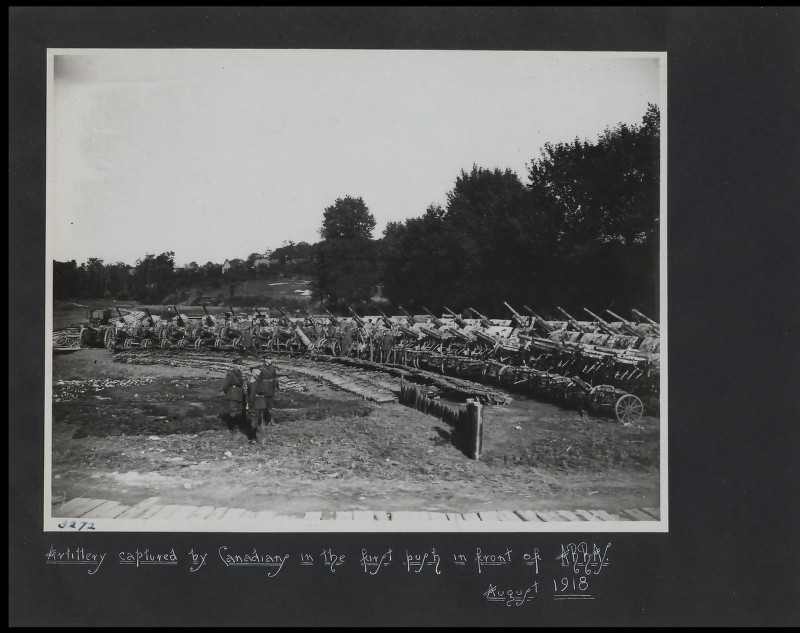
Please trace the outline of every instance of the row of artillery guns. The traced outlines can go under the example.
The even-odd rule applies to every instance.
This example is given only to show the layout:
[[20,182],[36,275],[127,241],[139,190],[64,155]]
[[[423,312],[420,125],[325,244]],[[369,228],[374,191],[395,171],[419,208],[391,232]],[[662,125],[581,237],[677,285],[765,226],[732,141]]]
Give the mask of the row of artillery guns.
[[400,306],[401,315],[389,316],[378,309],[378,315],[360,316],[350,307],[348,316],[336,316],[326,310],[325,314],[293,316],[278,308],[276,316],[256,310],[253,314],[237,313],[232,309],[212,316],[204,306],[202,315],[188,315],[173,308],[169,314],[152,315],[147,309],[118,314],[95,325],[85,339],[112,349],[133,348],[246,350],[295,354],[321,354],[406,366],[498,385],[505,388],[580,409],[613,414],[624,423],[635,421],[646,411],[658,411],[660,372],[660,324],[633,309],[631,321],[607,309],[609,320],[585,308],[587,319],[581,321],[557,306],[558,318],[548,320],[524,305],[524,315],[504,301],[509,319],[491,319],[471,307],[458,314],[446,307],[441,317],[424,307],[424,313],[413,315]]
[[611,414],[624,423],[636,422],[646,411],[658,412],[659,403],[660,363],[660,325],[635,309],[631,321],[609,311],[610,322],[585,308],[589,320],[580,321],[558,306],[560,320],[545,319],[525,305],[526,316],[504,302],[511,319],[491,319],[470,307],[468,311],[473,317],[467,318],[447,308],[440,318],[424,307],[424,314],[412,315],[400,306],[402,315],[390,317],[380,311],[378,316],[360,316],[351,309],[349,317],[337,317],[331,314],[285,319],[285,337],[278,342],[272,341],[271,349],[296,353],[318,353],[407,366],[498,385],[509,389],[599,414]]

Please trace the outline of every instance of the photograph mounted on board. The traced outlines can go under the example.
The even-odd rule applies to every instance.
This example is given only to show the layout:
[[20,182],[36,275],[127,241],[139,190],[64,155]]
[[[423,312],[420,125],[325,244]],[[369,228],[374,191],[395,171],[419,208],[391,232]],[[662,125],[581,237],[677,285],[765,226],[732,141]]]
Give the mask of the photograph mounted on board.
[[247,532],[412,532],[667,531],[666,57],[665,53],[346,50],[146,50],[52,49],[48,51],[45,438],[45,530]]

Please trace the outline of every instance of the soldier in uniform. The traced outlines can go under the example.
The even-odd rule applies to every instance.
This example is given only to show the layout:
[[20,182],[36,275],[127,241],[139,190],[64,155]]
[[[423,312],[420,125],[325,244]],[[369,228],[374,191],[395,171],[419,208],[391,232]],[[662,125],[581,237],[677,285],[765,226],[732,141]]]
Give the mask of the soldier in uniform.
[[394,336],[391,330],[387,329],[383,332],[381,339],[381,362],[388,362],[392,350],[394,346]]
[[226,400],[228,401],[229,413],[231,417],[235,419],[244,417],[246,404],[245,393],[245,385],[241,370],[235,366],[228,373],[223,384],[222,390]]
[[341,355],[346,357],[349,356],[354,342],[353,337],[352,325],[350,323],[346,323],[343,329],[341,341]]
[[265,360],[263,366],[253,369],[248,386],[248,397],[250,424],[251,429],[254,433],[262,424],[272,425],[272,413],[273,400],[278,387],[277,371],[270,360]]

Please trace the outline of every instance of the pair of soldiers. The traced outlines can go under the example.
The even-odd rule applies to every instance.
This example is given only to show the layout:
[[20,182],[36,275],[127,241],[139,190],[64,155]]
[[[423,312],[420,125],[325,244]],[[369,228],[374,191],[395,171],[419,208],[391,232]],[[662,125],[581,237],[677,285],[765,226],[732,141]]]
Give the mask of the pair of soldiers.
[[240,368],[233,368],[227,375],[222,390],[228,402],[230,414],[235,417],[244,416],[246,411],[250,425],[250,442],[254,444],[256,429],[262,425],[272,425],[272,407],[274,396],[278,389],[278,376],[274,364],[268,359],[260,366],[251,368],[249,378],[245,378]]

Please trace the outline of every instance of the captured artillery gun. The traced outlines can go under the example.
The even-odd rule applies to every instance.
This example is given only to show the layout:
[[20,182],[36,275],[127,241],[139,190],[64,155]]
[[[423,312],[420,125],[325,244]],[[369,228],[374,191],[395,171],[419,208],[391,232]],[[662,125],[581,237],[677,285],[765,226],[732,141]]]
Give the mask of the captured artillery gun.
[[112,317],[112,309],[88,309],[87,314],[87,321],[52,331],[52,338],[53,352],[68,352],[90,347],[105,347],[105,330],[110,327],[109,323]]
[[119,308],[115,308],[120,318],[109,324],[104,333],[104,343],[106,348],[112,351],[119,345],[126,349],[141,347],[146,348],[153,347],[158,339],[156,331],[162,321],[161,319],[156,320],[145,307],[144,311],[131,311],[125,316]]

